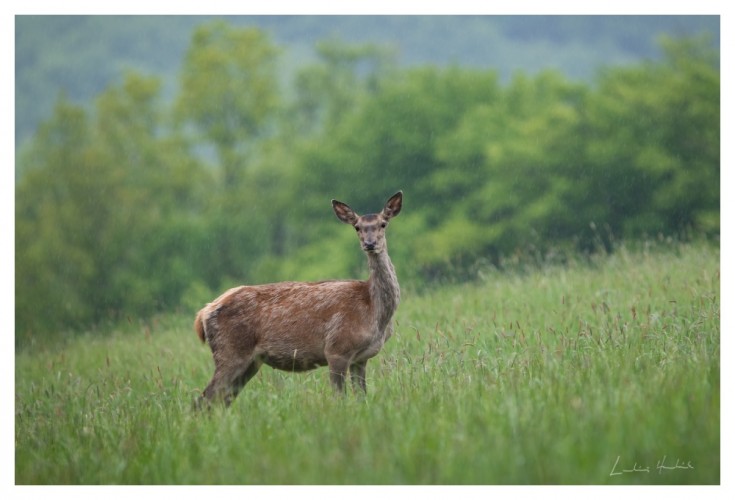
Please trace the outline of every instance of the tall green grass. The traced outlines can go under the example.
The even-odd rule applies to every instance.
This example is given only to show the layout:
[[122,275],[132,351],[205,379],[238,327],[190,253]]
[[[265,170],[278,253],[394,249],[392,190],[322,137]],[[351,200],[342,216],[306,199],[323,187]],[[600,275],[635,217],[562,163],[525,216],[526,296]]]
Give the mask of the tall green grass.
[[719,249],[704,245],[680,246],[667,250],[619,252],[605,259],[514,273],[485,272],[483,281],[418,293],[405,286],[395,335],[368,367],[369,394],[366,398],[333,396],[325,368],[303,374],[288,374],[265,367],[246,387],[230,409],[201,414],[190,410],[191,402],[211,377],[212,363],[208,347],[200,345],[190,326],[193,314],[167,317],[101,337],[88,334],[51,346],[36,345],[16,353],[16,482],[20,484],[707,484],[720,483],[720,334]]

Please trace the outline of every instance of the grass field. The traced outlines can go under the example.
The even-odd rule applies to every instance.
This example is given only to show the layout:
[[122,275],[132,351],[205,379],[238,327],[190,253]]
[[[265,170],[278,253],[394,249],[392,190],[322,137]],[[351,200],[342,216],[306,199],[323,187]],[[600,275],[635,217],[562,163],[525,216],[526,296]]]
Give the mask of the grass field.
[[265,368],[248,384],[230,409],[201,414],[190,411],[191,402],[209,380],[213,366],[209,348],[200,344],[190,325],[195,311],[142,324],[131,324],[111,334],[85,334],[59,344],[20,349],[15,358],[15,478],[17,484],[677,484],[716,484],[720,482],[720,251],[708,245],[677,245],[666,249],[625,251],[588,263],[506,273],[487,272],[482,282],[418,292],[405,283],[395,336],[368,366],[368,397],[338,397],[331,393],[326,368],[296,375]]

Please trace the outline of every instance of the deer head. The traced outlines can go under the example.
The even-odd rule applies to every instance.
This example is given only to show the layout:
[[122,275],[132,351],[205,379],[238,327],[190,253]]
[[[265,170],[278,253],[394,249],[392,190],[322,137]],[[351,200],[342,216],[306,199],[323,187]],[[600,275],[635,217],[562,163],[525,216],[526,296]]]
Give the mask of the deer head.
[[390,220],[400,213],[402,205],[402,191],[399,191],[388,200],[380,213],[376,214],[368,214],[361,216],[356,213],[346,204],[336,200],[332,200],[332,205],[335,213],[342,222],[352,225],[357,231],[360,241],[362,249],[369,254],[379,254],[386,250],[385,234],[385,230]]

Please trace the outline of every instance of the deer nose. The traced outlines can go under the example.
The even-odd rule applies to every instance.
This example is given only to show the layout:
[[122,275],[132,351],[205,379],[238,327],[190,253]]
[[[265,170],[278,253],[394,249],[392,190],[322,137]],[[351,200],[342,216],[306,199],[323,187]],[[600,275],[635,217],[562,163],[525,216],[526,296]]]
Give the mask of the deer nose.
[[364,246],[365,251],[374,251],[376,246],[376,243],[374,242],[366,242],[365,241]]

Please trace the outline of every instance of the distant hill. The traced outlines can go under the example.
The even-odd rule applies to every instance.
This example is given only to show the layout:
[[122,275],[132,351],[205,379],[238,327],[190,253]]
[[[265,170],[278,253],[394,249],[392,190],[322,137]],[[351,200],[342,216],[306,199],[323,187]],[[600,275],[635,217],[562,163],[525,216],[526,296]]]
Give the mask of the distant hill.
[[[325,38],[357,43],[372,43],[393,47],[401,65],[456,64],[495,69],[505,79],[515,71],[536,72],[545,68],[556,68],[572,79],[592,79],[599,67],[624,64],[659,56],[656,41],[660,35],[687,36],[709,33],[718,48],[720,41],[719,16],[241,16],[225,18],[234,25],[254,25],[268,31],[283,50],[283,74],[292,74],[295,69],[311,60],[314,43]],[[198,16],[16,16],[16,146],[31,136],[41,120],[48,116],[60,92],[76,102],[87,102],[128,69],[161,76],[169,93],[174,92],[177,73],[194,27],[213,18]]]

